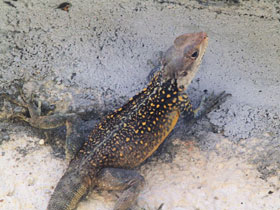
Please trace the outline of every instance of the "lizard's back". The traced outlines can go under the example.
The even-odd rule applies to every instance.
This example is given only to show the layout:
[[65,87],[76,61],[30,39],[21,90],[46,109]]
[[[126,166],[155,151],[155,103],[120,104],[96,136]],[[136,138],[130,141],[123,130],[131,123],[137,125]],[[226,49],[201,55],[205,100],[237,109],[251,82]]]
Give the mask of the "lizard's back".
[[97,125],[79,152],[75,159],[80,161],[79,168],[92,168],[90,167],[98,168],[111,167],[132,168],[140,164],[154,152],[174,127],[179,117],[181,106],[188,106],[191,115],[191,105],[187,97],[180,95],[175,81],[170,80],[163,85],[158,82],[158,78],[162,75],[157,75],[149,85],[149,86],[142,91],[137,95],[130,99],[130,101],[121,108],[110,114]]

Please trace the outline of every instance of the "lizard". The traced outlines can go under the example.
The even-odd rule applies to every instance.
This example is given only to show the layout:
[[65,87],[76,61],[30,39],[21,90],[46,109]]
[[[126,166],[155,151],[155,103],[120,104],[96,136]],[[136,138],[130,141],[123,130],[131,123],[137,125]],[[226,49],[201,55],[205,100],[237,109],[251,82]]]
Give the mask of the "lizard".
[[57,114],[41,116],[41,102],[36,107],[33,102],[27,101],[21,91],[22,102],[15,100],[7,94],[2,94],[7,100],[28,110],[30,117],[20,114],[13,116],[22,120],[37,128],[46,129],[56,128],[65,124],[67,129],[66,138],[66,153],[71,160],[66,171],[58,183],[48,203],[47,210],[68,210],[75,209],[78,203],[88,192],[96,187],[111,190],[119,190],[124,191],[113,209],[128,209],[134,203],[144,183],[144,178],[135,171],[131,170],[146,160],[159,146],[173,129],[178,121],[179,116],[183,113],[187,122],[190,123],[194,120],[199,118],[221,103],[228,95],[223,92],[216,97],[212,96],[208,104],[204,98],[199,107],[194,110],[188,96],[185,92],[195,75],[197,71],[207,46],[208,38],[205,32],[190,34],[184,34],[176,38],[173,45],[161,57],[161,66],[151,71],[149,77],[153,77],[147,87],[133,97],[123,106],[105,117],[93,130],[86,140],[77,140],[78,132],[73,127],[73,122],[76,118],[72,112],[66,115]]
[[174,128],[181,113],[185,113],[185,117],[190,120],[199,118],[210,110],[224,98],[228,96],[224,92],[211,101],[207,107],[203,101],[197,109],[193,109],[189,97],[185,92],[195,75],[200,64],[208,43],[208,35],[204,32],[198,33],[184,34],[176,38],[173,45],[166,52],[161,62],[161,67],[155,74],[153,78],[146,88],[133,97],[123,106],[108,115],[102,120],[96,126],[75,156],[70,162],[66,171],[56,186],[48,204],[47,210],[71,210],[76,208],[80,200],[90,192],[94,188],[123,191],[121,195],[116,202],[113,210],[122,210],[129,209],[135,202],[144,184],[144,178],[133,169],[144,161],[153,154]]

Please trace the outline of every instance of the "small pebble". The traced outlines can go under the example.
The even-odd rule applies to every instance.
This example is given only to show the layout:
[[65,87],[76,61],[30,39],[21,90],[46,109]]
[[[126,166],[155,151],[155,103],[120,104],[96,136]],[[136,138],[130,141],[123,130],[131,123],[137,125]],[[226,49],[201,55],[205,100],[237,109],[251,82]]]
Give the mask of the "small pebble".
[[44,143],[44,139],[42,139],[39,141],[39,145],[44,145],[45,141]]
[[30,186],[34,185],[35,181],[36,180],[32,177],[28,177],[27,180],[28,186]]

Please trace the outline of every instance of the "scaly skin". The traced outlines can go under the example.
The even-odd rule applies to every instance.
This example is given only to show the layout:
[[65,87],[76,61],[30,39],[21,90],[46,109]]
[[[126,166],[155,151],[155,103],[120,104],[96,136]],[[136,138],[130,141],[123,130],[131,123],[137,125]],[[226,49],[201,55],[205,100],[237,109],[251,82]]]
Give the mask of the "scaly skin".
[[110,114],[97,125],[92,132],[87,140],[71,162],[66,172],[60,180],[54,191],[48,205],[48,210],[68,210],[75,209],[80,199],[88,193],[90,189],[97,187],[108,189],[124,190],[123,194],[118,201],[114,209],[127,209],[132,206],[143,184],[143,177],[129,170],[139,165],[150,156],[158,148],[175,126],[181,113],[185,112],[190,120],[196,116],[188,97],[184,92],[192,80],[196,73],[206,48],[208,39],[206,33],[201,32],[194,34],[185,34],[180,36],[174,41],[174,45],[167,51],[162,61],[161,69],[155,75],[149,85],[138,94],[129,100],[127,104]]

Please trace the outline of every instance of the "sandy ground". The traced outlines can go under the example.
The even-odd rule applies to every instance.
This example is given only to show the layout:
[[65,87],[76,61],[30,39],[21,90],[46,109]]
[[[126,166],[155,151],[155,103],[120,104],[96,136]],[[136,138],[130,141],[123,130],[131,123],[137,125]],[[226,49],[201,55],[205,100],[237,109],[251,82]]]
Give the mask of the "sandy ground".
[[[145,86],[147,82],[146,78],[152,67],[146,62],[150,59],[156,63],[160,51],[166,50],[172,43],[175,37],[183,33],[199,31],[206,31],[209,36],[209,45],[199,72],[188,91],[195,105],[205,90],[219,92],[224,90],[232,94],[232,98],[191,128],[180,121],[174,132],[159,152],[137,169],[145,178],[146,184],[138,199],[135,209],[156,210],[160,208],[164,210],[236,210],[280,210],[280,204],[280,110],[280,70],[280,14],[279,1],[125,1],[71,1],[72,6],[68,12],[56,9],[59,3],[53,0],[38,1],[32,0],[0,1],[0,88],[16,95],[14,84],[20,79],[25,80],[24,93],[28,96],[35,92],[37,98],[44,101],[46,106],[55,103],[57,112],[89,113],[83,124],[85,135],[96,123],[88,118],[98,119],[103,113],[119,106]],[[21,122],[1,121],[0,126],[0,210],[29,209],[34,210],[45,209],[52,192],[67,166],[61,147],[63,140],[63,129],[54,131],[55,141],[46,145],[43,133]],[[117,197],[113,192],[93,192],[78,206],[78,210],[95,209],[99,210],[112,209]],[[18,110],[1,99],[0,106]]]

